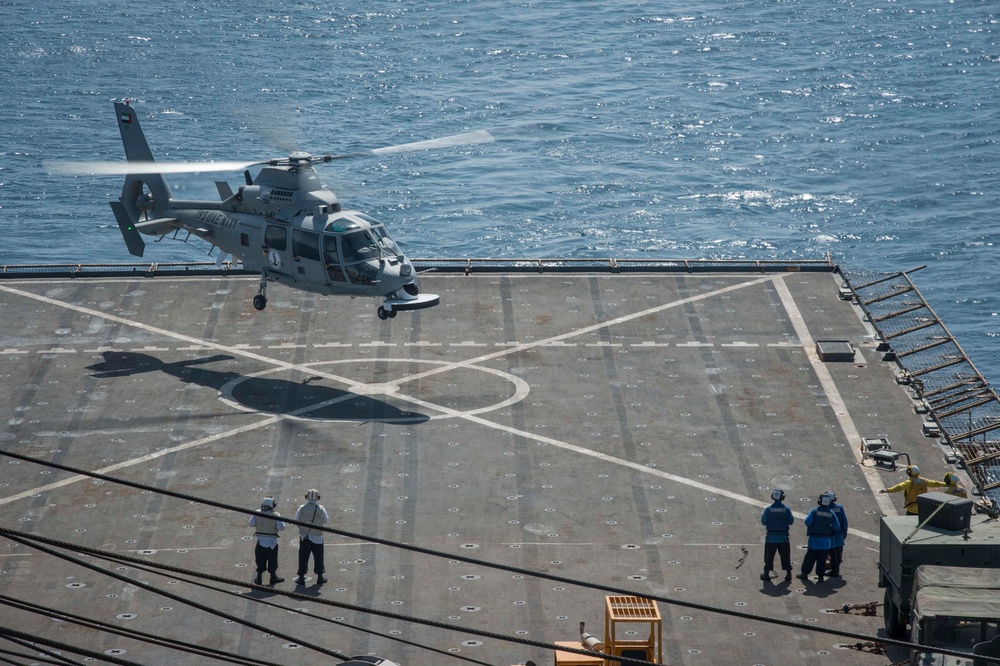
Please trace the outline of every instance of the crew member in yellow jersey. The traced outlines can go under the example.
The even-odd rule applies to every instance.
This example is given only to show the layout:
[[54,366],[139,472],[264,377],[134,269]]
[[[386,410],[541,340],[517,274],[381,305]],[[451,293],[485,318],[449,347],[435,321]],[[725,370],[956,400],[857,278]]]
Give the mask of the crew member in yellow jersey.
[[968,493],[965,487],[960,484],[958,476],[955,472],[947,472],[944,477],[944,481],[947,485],[947,489],[942,492],[962,498],[968,498]]
[[908,515],[918,515],[917,497],[927,492],[930,488],[939,487],[947,487],[947,483],[921,477],[919,468],[915,465],[910,465],[906,467],[907,479],[889,488],[881,490],[880,493],[887,493],[904,492],[905,508]]

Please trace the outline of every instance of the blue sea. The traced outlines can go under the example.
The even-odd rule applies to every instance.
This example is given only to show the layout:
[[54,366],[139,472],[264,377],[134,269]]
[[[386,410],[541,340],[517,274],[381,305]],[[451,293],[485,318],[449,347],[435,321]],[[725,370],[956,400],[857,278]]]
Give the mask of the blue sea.
[[[498,139],[494,144],[348,160],[320,168],[344,204],[384,220],[410,257],[826,258],[854,269],[897,271],[927,266],[912,277],[986,378],[1000,378],[1000,301],[997,296],[1000,201],[1000,5],[987,0],[800,0],[499,2],[488,0],[332,2],[207,0],[129,4],[107,0],[0,0],[0,82],[0,264],[131,262],[107,203],[119,196],[121,177],[51,174],[42,166],[45,160],[123,159],[111,100],[133,99],[157,160],[252,160],[286,156],[291,150],[338,154],[485,128]],[[241,173],[172,176],[176,196],[216,199],[215,178],[239,184]],[[146,249],[153,261],[205,260],[194,247],[165,242]]]

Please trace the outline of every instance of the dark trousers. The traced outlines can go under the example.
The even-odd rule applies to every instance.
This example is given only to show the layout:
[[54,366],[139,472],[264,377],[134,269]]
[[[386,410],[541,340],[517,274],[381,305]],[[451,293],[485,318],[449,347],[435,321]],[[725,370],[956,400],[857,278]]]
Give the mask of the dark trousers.
[[792,568],[790,558],[790,543],[786,541],[779,543],[765,542],[764,555],[764,571],[769,571],[774,570],[774,560],[776,552],[779,556],[782,569],[790,572]]
[[817,576],[823,578],[826,574],[826,563],[830,550],[818,550],[809,548],[802,563],[802,575],[810,575],[815,563]]
[[278,548],[277,544],[274,548],[263,547],[258,542],[255,547],[255,552],[256,570],[259,575],[266,571],[272,575],[276,574],[278,562]]
[[843,554],[843,546],[833,547],[829,552],[830,562],[829,568],[832,576],[840,576],[840,570]]
[[299,544],[298,565],[297,575],[302,576],[307,573],[310,554],[313,556],[314,573],[318,575],[325,573],[324,560],[324,544],[320,543],[318,544],[313,542],[307,538],[300,538]]

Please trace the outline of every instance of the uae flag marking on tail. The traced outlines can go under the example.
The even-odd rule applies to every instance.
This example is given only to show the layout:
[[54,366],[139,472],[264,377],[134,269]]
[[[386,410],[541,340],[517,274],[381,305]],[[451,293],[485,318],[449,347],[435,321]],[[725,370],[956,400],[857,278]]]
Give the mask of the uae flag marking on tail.
[[131,124],[132,120],[132,114],[128,112],[122,112],[120,115],[120,121],[127,124]]

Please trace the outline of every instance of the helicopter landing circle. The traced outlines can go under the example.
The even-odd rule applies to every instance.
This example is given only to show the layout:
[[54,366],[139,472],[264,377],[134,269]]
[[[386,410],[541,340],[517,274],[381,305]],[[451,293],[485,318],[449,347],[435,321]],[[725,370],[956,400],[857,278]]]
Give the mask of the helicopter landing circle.
[[[301,368],[309,368],[326,373],[321,376],[303,377],[293,381],[273,377],[289,370],[282,368],[274,368],[236,377],[219,388],[219,398],[234,409],[256,413],[278,413],[286,417],[317,421],[355,421],[409,423],[449,418],[462,418],[499,410],[524,400],[531,391],[528,383],[512,373],[472,364],[409,358],[386,359],[355,358],[299,364]],[[394,380],[368,383],[356,381],[333,370],[330,366],[356,365],[362,370],[377,364],[419,364],[438,367],[418,372],[408,371]],[[470,371],[484,373],[490,376],[474,383],[482,389],[476,396],[448,394],[457,384],[447,378],[450,373]],[[424,386],[408,394],[405,385],[420,378]],[[481,404],[492,397],[503,397],[496,402]],[[428,397],[427,392],[436,390],[437,395]]]

